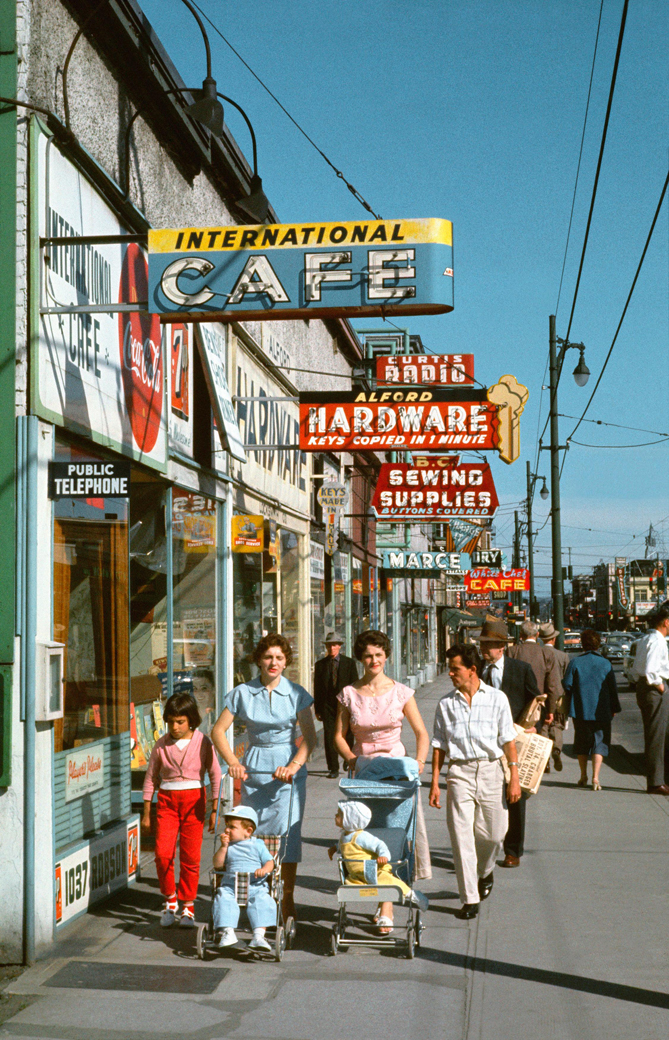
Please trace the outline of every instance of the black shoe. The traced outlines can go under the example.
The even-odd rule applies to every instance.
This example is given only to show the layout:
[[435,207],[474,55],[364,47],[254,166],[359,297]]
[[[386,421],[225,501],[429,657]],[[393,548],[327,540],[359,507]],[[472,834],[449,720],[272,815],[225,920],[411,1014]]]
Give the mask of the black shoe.
[[478,888],[481,901],[485,900],[490,894],[492,890],[494,882],[494,877],[492,872],[484,878],[480,878],[478,882]]
[[331,770],[327,773],[328,778],[334,779],[338,779],[339,775],[339,771],[337,770]]
[[553,755],[553,762],[555,770],[559,772],[563,770],[563,765],[560,751],[556,752],[554,750]]
[[456,912],[456,916],[460,919],[467,920],[475,918],[478,914],[479,910],[479,903],[464,903],[460,910]]

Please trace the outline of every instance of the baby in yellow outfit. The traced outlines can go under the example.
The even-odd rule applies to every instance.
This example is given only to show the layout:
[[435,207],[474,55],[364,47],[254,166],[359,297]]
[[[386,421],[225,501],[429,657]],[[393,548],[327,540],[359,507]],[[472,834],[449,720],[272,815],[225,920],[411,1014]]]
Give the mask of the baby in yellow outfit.
[[[340,801],[334,823],[342,830],[338,845],[329,849],[330,859],[338,850],[344,862],[347,884],[364,884],[393,885],[399,888],[406,895],[411,894],[411,888],[394,874],[389,863],[390,851],[384,842],[370,833],[366,829],[371,819],[371,811],[364,803],[357,801]],[[372,860],[376,860],[376,878],[366,872],[365,865]]]

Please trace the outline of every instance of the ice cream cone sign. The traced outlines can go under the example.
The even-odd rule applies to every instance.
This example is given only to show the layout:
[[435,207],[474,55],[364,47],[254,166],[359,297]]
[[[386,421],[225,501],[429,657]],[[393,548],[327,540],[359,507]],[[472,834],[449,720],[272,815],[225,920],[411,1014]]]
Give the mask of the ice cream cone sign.
[[503,375],[497,384],[489,388],[487,392],[488,400],[498,406],[498,436],[499,440],[498,451],[502,460],[509,464],[513,463],[520,455],[520,418],[529,396],[529,390],[517,381],[513,375]]

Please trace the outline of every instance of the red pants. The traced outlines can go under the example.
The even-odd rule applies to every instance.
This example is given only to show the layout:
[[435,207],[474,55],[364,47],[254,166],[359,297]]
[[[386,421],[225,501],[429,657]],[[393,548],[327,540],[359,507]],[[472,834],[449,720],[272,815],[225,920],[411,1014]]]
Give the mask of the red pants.
[[155,851],[155,859],[161,893],[167,897],[173,895],[176,889],[174,867],[177,842],[179,837],[180,876],[177,894],[182,901],[191,902],[197,898],[206,798],[204,788],[199,789],[159,791],[157,806],[157,821]]

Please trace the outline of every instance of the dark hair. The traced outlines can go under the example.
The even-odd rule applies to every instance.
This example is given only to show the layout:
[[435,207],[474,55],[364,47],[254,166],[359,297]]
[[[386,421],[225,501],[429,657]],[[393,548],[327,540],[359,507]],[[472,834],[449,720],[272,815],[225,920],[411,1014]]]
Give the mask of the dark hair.
[[581,644],[585,652],[594,652],[598,650],[601,644],[601,637],[599,633],[593,629],[584,629],[581,635]]
[[669,618],[669,602],[663,604],[657,609],[649,620],[649,624],[653,627],[657,627]]
[[478,676],[481,675],[483,664],[477,648],[475,644],[456,643],[447,650],[446,657],[450,663],[455,657],[460,657],[463,665],[468,668],[475,668]]
[[195,731],[201,723],[202,719],[196,701],[190,693],[180,692],[172,695],[167,701],[163,710],[163,718],[165,722],[180,716],[187,716],[190,728]]
[[353,649],[354,656],[358,661],[362,661],[362,655],[368,646],[372,646],[377,647],[383,650],[387,658],[391,657],[392,647],[390,641],[386,634],[378,630],[366,630],[359,634],[356,639]]
[[287,638],[280,634],[276,633],[270,633],[259,640],[253,652],[253,660],[255,664],[259,666],[262,656],[272,647],[279,647],[286,658],[286,666],[291,665],[293,658],[293,652],[292,647]]

